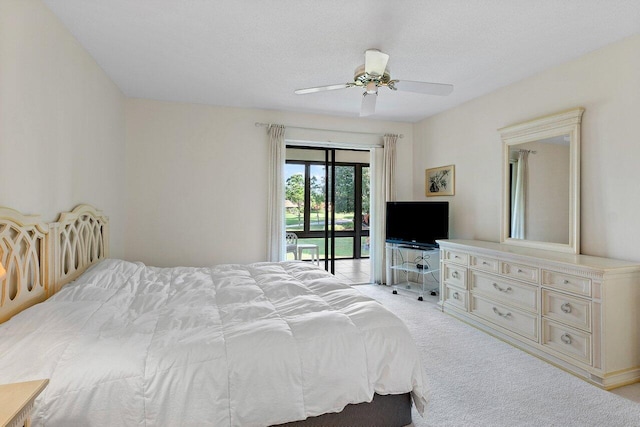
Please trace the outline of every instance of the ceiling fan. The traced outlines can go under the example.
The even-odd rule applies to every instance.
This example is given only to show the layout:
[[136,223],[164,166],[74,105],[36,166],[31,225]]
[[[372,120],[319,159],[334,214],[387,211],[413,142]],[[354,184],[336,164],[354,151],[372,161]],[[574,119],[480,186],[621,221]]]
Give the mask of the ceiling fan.
[[392,80],[387,65],[390,56],[377,49],[369,49],[365,51],[365,63],[356,68],[353,82],[300,89],[293,91],[297,94],[306,94],[348,88],[356,86],[364,88],[360,116],[368,116],[374,113],[378,91],[378,87],[385,86],[392,90],[398,90],[433,95],[445,96],[450,94],[453,90],[453,85],[449,84],[445,84],[402,80]]

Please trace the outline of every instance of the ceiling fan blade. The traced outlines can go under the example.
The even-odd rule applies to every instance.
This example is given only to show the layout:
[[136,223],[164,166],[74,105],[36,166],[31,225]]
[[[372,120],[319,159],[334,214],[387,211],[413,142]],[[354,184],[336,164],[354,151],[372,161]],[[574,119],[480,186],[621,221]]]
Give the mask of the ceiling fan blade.
[[395,81],[393,84],[393,88],[402,91],[406,91],[426,94],[444,96],[449,95],[453,90],[453,85],[449,84],[431,83],[427,82],[409,81]]
[[365,72],[370,75],[383,76],[389,59],[389,55],[382,52],[376,49],[370,49],[365,51]]
[[374,114],[377,97],[377,94],[371,94],[364,92],[361,106],[360,115],[361,117],[368,116]]
[[343,84],[336,84],[332,85],[315,87],[294,90],[294,94],[304,94],[335,90],[347,88],[354,85],[351,83],[347,83]]

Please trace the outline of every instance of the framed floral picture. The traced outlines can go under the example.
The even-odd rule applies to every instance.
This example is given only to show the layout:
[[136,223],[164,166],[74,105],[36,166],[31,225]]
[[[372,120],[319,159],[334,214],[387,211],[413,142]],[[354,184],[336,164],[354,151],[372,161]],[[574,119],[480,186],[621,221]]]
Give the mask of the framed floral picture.
[[426,169],[425,174],[425,194],[427,197],[434,196],[447,196],[455,194],[455,181],[454,177],[455,169],[454,165],[448,165],[448,166]]

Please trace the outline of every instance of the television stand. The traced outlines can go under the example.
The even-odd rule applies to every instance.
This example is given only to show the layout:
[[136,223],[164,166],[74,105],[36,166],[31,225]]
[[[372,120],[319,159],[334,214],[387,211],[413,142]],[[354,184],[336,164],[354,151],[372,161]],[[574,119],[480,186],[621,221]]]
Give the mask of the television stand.
[[439,249],[435,247],[406,244],[386,243],[386,275],[387,285],[392,286],[394,295],[400,292],[410,292],[418,295],[418,300],[423,302],[424,294],[439,295],[439,272],[440,268],[439,257]]

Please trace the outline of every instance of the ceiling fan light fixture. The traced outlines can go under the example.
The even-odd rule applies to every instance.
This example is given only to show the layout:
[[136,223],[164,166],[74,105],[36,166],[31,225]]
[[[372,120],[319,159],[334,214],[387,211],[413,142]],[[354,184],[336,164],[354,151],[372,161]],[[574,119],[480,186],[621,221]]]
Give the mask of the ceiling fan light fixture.
[[366,88],[366,93],[369,94],[377,94],[378,88],[378,86],[376,82],[375,81],[371,81],[367,83]]

